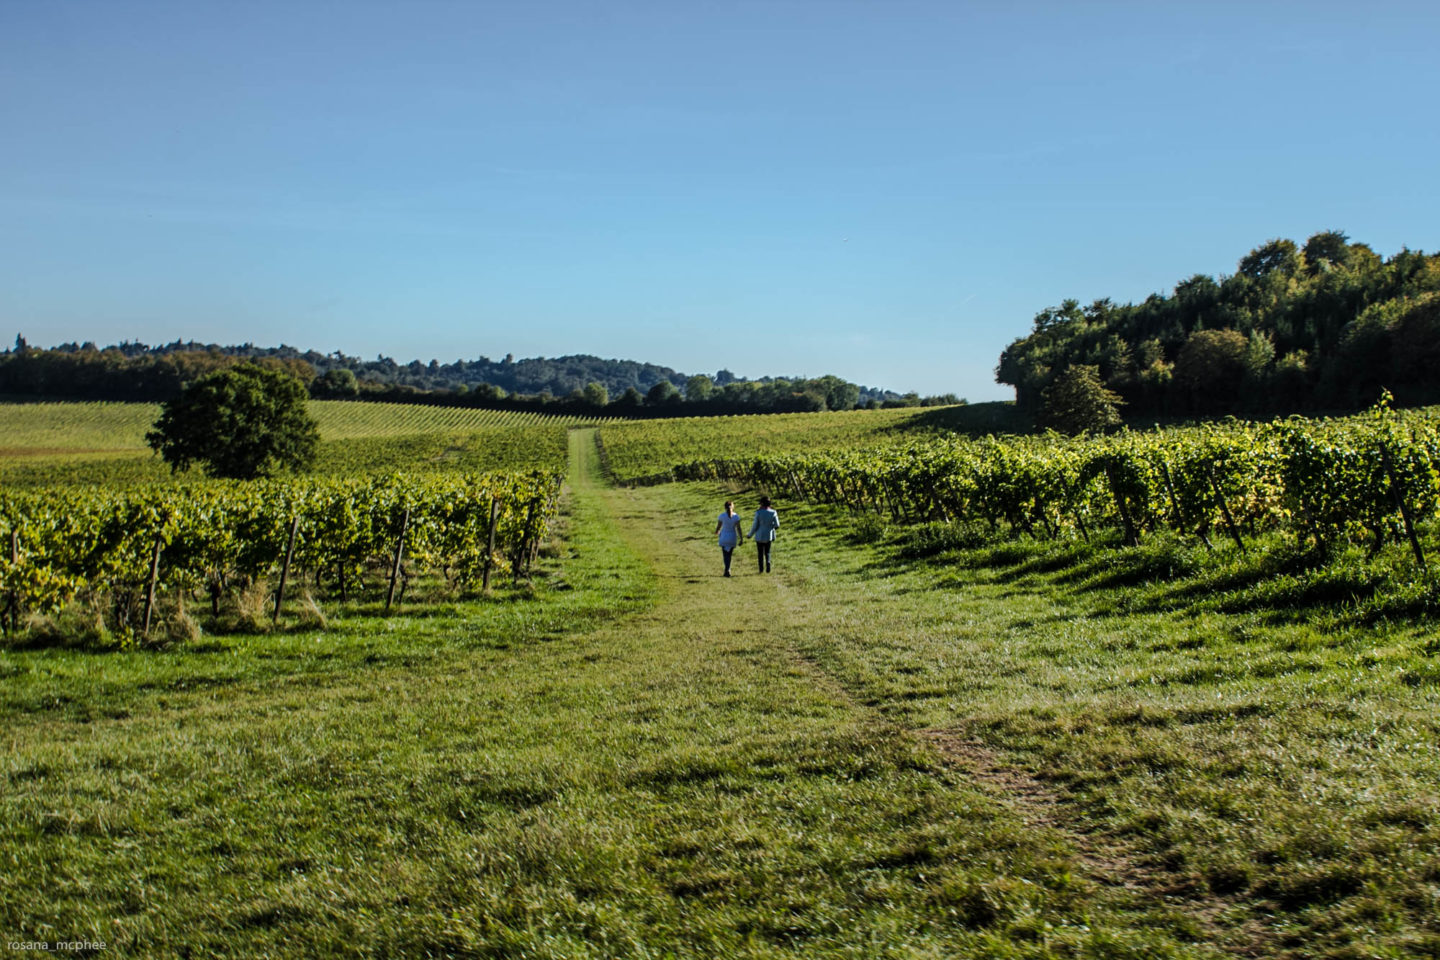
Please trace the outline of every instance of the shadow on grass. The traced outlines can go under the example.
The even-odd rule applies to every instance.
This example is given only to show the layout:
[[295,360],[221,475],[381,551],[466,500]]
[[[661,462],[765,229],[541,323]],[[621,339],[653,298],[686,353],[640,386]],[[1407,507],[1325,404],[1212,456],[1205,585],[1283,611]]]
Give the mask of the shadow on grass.
[[930,408],[925,409],[916,416],[893,428],[895,432],[904,434],[941,432],[958,433],[977,436],[1000,433],[1019,434],[1032,432],[1032,425],[1029,418],[1018,411],[1014,403],[1003,401]]
[[[1346,622],[1373,623],[1385,620],[1422,620],[1440,617],[1440,581],[1418,570],[1398,545],[1375,556],[1356,546],[1321,551],[1278,535],[1254,542],[1244,554],[1225,545],[1208,551],[1199,541],[1168,535],[1151,535],[1137,547],[1124,547],[1114,531],[1083,540],[1014,539],[995,543],[981,526],[966,524],[925,523],[890,535],[884,555],[867,565],[870,570],[894,572],[896,568],[948,567],[988,575],[989,582],[1012,587],[1061,587],[1076,598],[1089,598],[1096,616],[1129,616],[1139,613],[1188,613],[1211,612],[1260,615],[1277,624],[1340,616]],[[953,589],[973,585],[963,577],[942,578],[924,588]]]

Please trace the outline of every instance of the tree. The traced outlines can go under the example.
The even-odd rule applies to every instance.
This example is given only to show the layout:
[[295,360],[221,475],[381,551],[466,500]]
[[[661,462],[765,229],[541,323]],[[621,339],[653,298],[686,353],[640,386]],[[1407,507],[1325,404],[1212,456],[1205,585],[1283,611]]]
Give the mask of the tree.
[[145,439],[175,471],[184,471],[199,462],[211,476],[246,479],[272,475],[283,470],[305,470],[313,463],[319,443],[318,425],[306,409],[307,391],[301,381],[276,370],[247,363],[206,375],[185,388],[178,397],[163,404],[161,415]]
[[357,378],[352,370],[341,366],[330,370],[313,381],[311,385],[311,392],[316,398],[339,399],[349,399],[358,395],[359,389]]
[[1307,352],[1302,349],[1288,353],[1275,363],[1271,381],[1272,394],[1283,405],[1294,407],[1303,404],[1310,392],[1310,381],[1309,358]]
[[1176,360],[1174,375],[1176,382],[1191,394],[1198,410],[1228,409],[1237,402],[1240,389],[1249,371],[1251,341],[1237,330],[1198,330],[1187,339]]
[[609,394],[604,385],[596,381],[591,381],[583,388],[583,398],[585,402],[598,407],[604,407],[609,401]]
[[1098,368],[1090,365],[1072,365],[1059,374],[1050,387],[1044,390],[1043,423],[1067,434],[1077,434],[1090,430],[1098,431],[1122,423],[1118,408],[1125,403],[1119,395],[1105,387],[1100,378]]
[[666,405],[680,401],[680,391],[668,380],[660,380],[648,392],[646,396],[646,403],[653,406]]
[[832,375],[827,375],[812,381],[813,387],[823,396],[825,408],[833,411],[854,409],[859,400],[859,386]]
[[686,401],[696,402],[708,400],[715,391],[715,384],[709,376],[702,374],[696,374],[687,379],[684,392]]
[[1275,361],[1276,350],[1273,339],[1269,334],[1258,330],[1252,330],[1249,336],[1245,361],[1247,378],[1255,385],[1263,384],[1267,373]]
[[1332,230],[1318,233],[1308,239],[1303,249],[1307,272],[1313,275],[1346,266],[1350,257],[1348,238],[1342,231]]
[[478,383],[472,389],[472,394],[481,401],[492,402],[504,400],[508,397],[507,391],[496,385],[488,383]]
[[1293,276],[1300,261],[1299,250],[1293,241],[1281,238],[1269,241],[1252,251],[1239,262],[1238,269],[1240,274],[1253,279],[1259,279],[1277,271]]
[[1415,403],[1435,403],[1437,398],[1435,370],[1440,369],[1440,294],[1433,293],[1416,299],[1397,319],[1393,326],[1392,350],[1393,354],[1392,369],[1397,394],[1403,390],[1405,401]]

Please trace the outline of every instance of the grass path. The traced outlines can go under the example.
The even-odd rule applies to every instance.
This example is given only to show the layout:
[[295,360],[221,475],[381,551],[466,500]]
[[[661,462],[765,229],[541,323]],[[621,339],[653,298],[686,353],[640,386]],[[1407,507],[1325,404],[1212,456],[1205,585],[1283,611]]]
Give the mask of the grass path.
[[[877,754],[910,756],[876,777],[888,802],[903,794],[909,771],[924,771],[932,788],[926,813],[899,829],[885,817],[849,821],[849,842],[893,845],[916,931],[955,924],[951,946],[958,956],[1433,956],[1440,950],[1440,761],[1429,745],[1440,736],[1433,658],[1439,647],[1424,623],[1332,628],[1263,604],[1256,610],[1176,609],[1165,601],[1167,578],[1134,577],[1143,557],[1115,555],[1067,565],[1024,543],[908,561],[857,521],[836,509],[783,503],[775,575],[761,576],[737,556],[738,577],[724,581],[710,531],[724,494],[718,487],[676,484],[594,492],[633,548],[659,571],[662,598],[635,629],[635,642],[652,651],[684,640],[715,683],[747,676],[789,709],[743,718],[747,736],[782,736],[824,744],[828,729],[865,730]],[[806,703],[824,703],[824,715],[804,712]],[[841,882],[864,885],[862,869]]]
[[[765,763],[815,772],[828,782],[807,830],[806,848],[847,852],[822,858],[851,928],[834,930],[838,942],[880,934],[896,956],[969,951],[963,955],[1047,955],[1094,949],[1108,955],[1214,955],[1199,917],[1211,904],[1174,905],[1118,845],[1087,836],[1058,809],[1053,792],[948,730],[916,730],[866,697],[864,684],[847,686],[821,666],[818,653],[837,632],[853,634],[859,622],[879,635],[903,633],[915,611],[897,600],[887,583],[867,587],[814,514],[776,545],[776,574],[758,575],[748,543],[735,557],[735,577],[725,580],[711,530],[720,502],[687,485],[616,489],[601,484],[588,430],[572,433],[573,482],[580,496],[597,498],[632,549],[653,567],[661,589],[656,605],[626,623],[632,657],[662,671],[676,692],[675,707],[689,713],[693,748],[733,753],[738,761],[758,749],[775,755]],[[756,866],[776,874],[748,876],[745,890],[783,896],[791,871],[761,862]],[[886,892],[887,919],[865,909],[868,891],[878,883]],[[757,811],[746,816],[752,830],[771,834],[777,827]],[[863,771],[848,790],[833,781],[839,770]],[[814,776],[787,789],[815,790]],[[748,909],[774,910],[761,898]]]

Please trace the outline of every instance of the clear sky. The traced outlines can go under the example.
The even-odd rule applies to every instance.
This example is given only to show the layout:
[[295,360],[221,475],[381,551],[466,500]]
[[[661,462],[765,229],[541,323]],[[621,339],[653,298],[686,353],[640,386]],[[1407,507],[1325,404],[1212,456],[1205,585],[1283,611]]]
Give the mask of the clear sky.
[[1065,298],[1139,300],[1196,272],[1225,273],[1263,240],[1339,228],[1382,253],[1440,247],[1440,3],[1086,3],[620,0],[480,2],[0,0],[0,325],[42,347],[70,340],[257,342],[411,360],[587,353],[661,363],[692,374],[726,367],[744,376],[836,374],[868,385],[993,400],[1011,395],[992,381],[997,354],[1044,308]]

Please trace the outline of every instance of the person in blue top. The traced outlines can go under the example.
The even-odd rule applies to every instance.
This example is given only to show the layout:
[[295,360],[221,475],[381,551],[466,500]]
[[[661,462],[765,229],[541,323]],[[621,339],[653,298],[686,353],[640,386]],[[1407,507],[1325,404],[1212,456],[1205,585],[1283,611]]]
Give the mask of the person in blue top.
[[778,512],[771,507],[771,500],[763,495],[760,499],[760,508],[756,511],[749,534],[750,538],[755,541],[758,551],[759,573],[767,573],[771,571],[771,548],[779,529]]
[[742,520],[739,514],[735,511],[733,501],[725,501],[724,511],[719,515],[715,531],[718,535],[719,545],[722,551],[725,577],[731,577],[732,554],[741,541],[740,527]]

